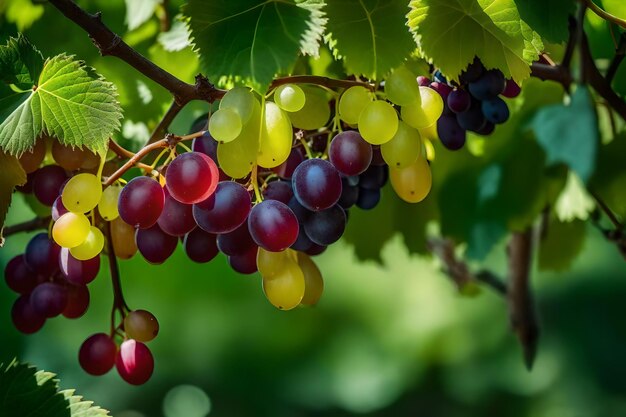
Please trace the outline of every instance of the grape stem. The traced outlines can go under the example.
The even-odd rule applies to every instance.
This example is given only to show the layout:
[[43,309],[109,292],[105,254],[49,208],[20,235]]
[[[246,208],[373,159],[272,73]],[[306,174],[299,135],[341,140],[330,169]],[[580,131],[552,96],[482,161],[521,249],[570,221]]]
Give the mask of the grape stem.
[[[117,142],[110,138],[109,143],[109,149],[115,153],[119,158],[132,158],[136,154],[119,145]],[[151,172],[154,168],[151,166],[140,162],[138,162],[135,166],[145,171]]]
[[621,27],[626,29],[626,20],[613,15],[607,12],[603,9],[598,6],[591,0],[582,0],[583,4],[587,7],[597,15],[608,22],[613,23]]
[[272,90],[281,85],[288,84],[313,84],[329,88],[349,88],[355,86],[361,86],[375,92],[375,85],[370,83],[350,80],[340,80],[327,77],[307,75],[297,75],[295,76],[284,77],[275,79],[270,85],[269,90]]
[[119,268],[111,234],[111,227],[109,222],[107,222],[106,232],[107,234],[107,243],[109,266],[113,291],[113,305],[111,315],[111,328],[110,333],[112,338],[116,330],[115,321],[115,315],[116,311],[120,313],[122,320],[130,309],[127,304],[124,298],[121,283]]
[[260,203],[263,200],[259,189],[258,182],[258,165],[256,164],[252,168],[250,182],[255,194],[256,203]]

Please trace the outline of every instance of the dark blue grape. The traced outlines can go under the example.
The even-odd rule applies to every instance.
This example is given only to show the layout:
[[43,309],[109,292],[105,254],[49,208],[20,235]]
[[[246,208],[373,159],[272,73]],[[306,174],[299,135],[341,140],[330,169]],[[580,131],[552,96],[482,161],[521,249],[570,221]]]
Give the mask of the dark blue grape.
[[483,101],[482,104],[482,111],[486,119],[490,122],[494,124],[501,124],[507,121],[510,115],[508,106],[501,98],[497,97],[492,99]]
[[266,188],[263,191],[263,195],[264,199],[270,199],[280,201],[286,204],[290,201],[293,196],[293,192],[290,181],[273,181],[268,183]]
[[311,241],[319,245],[329,245],[339,240],[345,231],[346,223],[346,214],[340,206],[336,205],[331,208],[313,213],[311,215],[304,224],[304,230]]
[[480,130],[486,124],[486,120],[482,112],[480,101],[476,100],[472,100],[471,106],[468,110],[457,115],[457,120],[461,128],[467,130],[476,132]]
[[356,185],[350,185],[350,179],[345,177],[342,180],[342,194],[338,202],[338,203],[342,208],[347,209],[353,206],[358,201],[359,187]]
[[380,189],[370,189],[360,188],[357,203],[356,202],[357,207],[363,210],[369,210],[375,208],[381,200],[381,193]]
[[472,103],[470,94],[466,90],[462,89],[456,89],[448,95],[447,104],[450,110],[455,113],[461,113],[467,111],[470,107]]
[[469,83],[469,91],[474,97],[480,100],[484,100],[496,97],[504,91],[506,84],[503,74],[498,70],[489,70],[480,78],[477,81]]
[[369,189],[379,189],[383,187],[386,183],[388,179],[388,166],[376,166],[372,165],[362,174],[360,175],[359,182],[359,187]]
[[449,150],[456,150],[460,149],[464,146],[466,139],[466,131],[458,124],[456,115],[443,115],[437,122],[437,132],[442,144]]

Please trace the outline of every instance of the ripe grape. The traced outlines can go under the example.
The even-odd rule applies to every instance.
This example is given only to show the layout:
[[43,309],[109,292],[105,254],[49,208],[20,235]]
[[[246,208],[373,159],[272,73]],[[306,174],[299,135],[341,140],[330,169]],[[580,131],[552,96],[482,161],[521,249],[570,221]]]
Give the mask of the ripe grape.
[[486,119],[490,122],[494,124],[501,124],[507,121],[509,117],[509,109],[506,103],[500,97],[495,97],[495,98],[487,100],[482,101],[482,111]]
[[381,197],[381,193],[380,189],[375,189],[359,188],[358,197],[356,204],[360,209],[365,210],[370,210],[376,207],[380,201]]
[[233,178],[242,178],[247,176],[256,162],[258,153],[261,118],[261,106],[255,99],[254,104],[253,113],[248,124],[244,126],[239,136],[231,142],[224,144],[219,144],[217,150],[217,160],[221,169],[229,176]]
[[161,230],[161,229],[157,223],[151,227],[146,229],[139,229],[136,231],[135,240],[138,250],[147,261],[152,264],[161,264],[167,260],[175,251],[178,241],[177,237],[169,235]]
[[419,132],[400,120],[397,132],[391,140],[381,145],[380,150],[385,162],[391,167],[400,168],[405,167],[411,164],[417,159],[421,152],[421,138]]
[[48,237],[47,233],[39,233],[32,238],[27,245],[25,251],[25,260],[28,267],[36,273],[48,276],[58,271],[58,258],[61,247],[58,245]]
[[271,169],[280,177],[284,179],[290,179],[292,176],[294,171],[305,159],[302,151],[300,147],[294,147],[291,151],[289,156],[287,160],[280,165]]
[[30,297],[30,303],[36,313],[45,317],[51,318],[59,315],[63,312],[67,305],[68,299],[68,294],[66,288],[59,284],[51,282],[45,282],[36,286]]
[[485,100],[496,97],[504,91],[506,86],[506,81],[502,73],[498,70],[489,70],[474,82],[470,82],[468,87],[470,92],[476,99]]
[[296,262],[292,261],[284,264],[284,268],[275,275],[270,277],[263,276],[262,285],[263,283],[263,290],[268,300],[276,307],[281,310],[291,310],[299,305],[304,296],[305,290],[305,281],[303,272]]
[[166,196],[163,210],[157,222],[157,223],[164,232],[173,236],[183,236],[191,231],[197,226],[193,216],[193,205],[182,203],[175,199],[165,190]]
[[81,168],[88,169],[92,169],[98,167],[99,163],[99,158],[97,155],[86,148],[82,149],[77,147],[65,146],[55,139],[52,143],[51,153],[56,163],[68,171],[74,171]]
[[298,237],[294,243],[290,248],[297,251],[305,251],[309,249],[314,244],[306,234],[302,222],[299,226],[299,230]]
[[451,87],[444,83],[440,82],[437,81],[430,84],[429,87],[438,93],[441,97],[444,103],[446,103],[448,99],[450,94],[453,90],[452,87]]
[[347,88],[341,96],[339,102],[338,110],[340,118],[348,124],[355,125],[359,122],[360,115],[364,108],[373,101],[373,95],[364,87],[358,86]]
[[99,179],[95,175],[87,173],[81,173],[71,178],[66,184],[63,189],[62,196],[63,205],[70,211],[76,213],[85,213],[90,211],[97,206],[102,195],[102,186]]
[[486,120],[482,112],[481,105],[478,100],[473,100],[469,110],[466,111],[457,115],[457,120],[461,128],[467,130],[476,132],[482,129],[487,121]]
[[357,175],[365,171],[370,165],[372,158],[372,146],[364,140],[358,132],[354,131],[345,131],[336,135],[332,140],[329,151],[329,157],[331,162],[337,170],[342,174],[349,176]]
[[432,184],[432,176],[430,167],[425,158],[421,157],[412,165],[406,168],[400,169],[390,169],[390,177],[392,186],[398,196],[407,202],[412,203],[416,203],[421,201],[429,194]]
[[62,313],[65,318],[75,319],[81,317],[85,314],[89,306],[90,298],[89,290],[83,285],[71,285],[67,287],[67,303],[65,308]]
[[46,146],[44,138],[39,138],[34,145],[30,150],[25,152],[19,157],[19,161],[22,167],[26,173],[31,173],[37,170],[43,161],[45,157],[46,153]]
[[353,206],[357,202],[359,193],[359,187],[356,185],[351,185],[348,179],[344,177],[342,180],[342,193],[340,198],[337,204],[339,204],[342,208],[347,209]]
[[420,101],[421,97],[420,98],[419,86],[417,82],[416,77],[405,65],[397,68],[389,75],[385,81],[385,92],[389,101],[400,106],[409,105]]
[[338,241],[345,231],[346,223],[346,215],[344,211],[338,204],[328,209],[312,213],[304,224],[304,230],[311,241],[317,244],[326,246]]
[[139,176],[134,178],[126,184],[120,193],[118,203],[118,209],[120,217],[123,221],[135,227],[144,229],[153,226],[157,221],[163,209],[165,196],[164,192],[159,182],[151,178],[143,176]]
[[459,88],[452,91],[449,95],[447,99],[447,104],[451,111],[455,113],[461,113],[466,111],[470,108],[471,104],[471,97],[469,93],[465,90]]
[[119,374],[127,383],[134,385],[142,385],[150,379],[154,369],[154,359],[148,347],[144,344],[132,339],[123,342],[120,346],[115,362],[116,367]]
[[290,182],[284,181],[273,181],[268,183],[262,194],[264,199],[278,200],[286,204],[290,201],[293,196],[293,191]]
[[506,86],[503,92],[502,93],[503,96],[509,98],[513,98],[517,97],[521,93],[521,89],[517,83],[511,79],[507,79],[506,82]]
[[210,233],[227,233],[234,230],[246,221],[251,208],[251,202],[250,195],[244,186],[235,182],[229,181],[224,181],[219,183],[214,194],[205,200],[194,205],[193,208],[193,217],[200,228]]
[[296,241],[299,229],[298,225],[298,221],[295,215],[287,205],[278,201],[272,200],[266,200],[254,206],[250,212],[248,219],[248,225],[251,236],[257,245],[267,250],[276,252],[284,250],[292,245]]
[[459,124],[455,115],[444,115],[437,121],[437,132],[442,144],[449,150],[456,150],[460,149],[464,146],[466,139],[466,132]]
[[84,261],[91,259],[99,255],[104,247],[104,236],[100,229],[92,225],[88,234],[83,243],[78,246],[70,248],[70,252],[72,256],[79,260]]
[[51,208],[51,216],[53,221],[56,222],[60,217],[68,212],[67,208],[63,205],[62,198],[61,196],[58,196],[55,200]]
[[228,259],[229,264],[233,270],[239,273],[248,275],[257,272],[257,268],[256,261],[257,256],[258,246],[255,245],[250,248],[244,253],[240,255],[229,256]]
[[398,126],[398,116],[393,106],[386,102],[381,100],[377,100],[368,104],[362,111],[359,116],[358,125],[359,131],[362,137],[368,142],[372,144],[379,145],[389,141],[396,133]]
[[89,374],[96,376],[100,376],[105,374],[111,370],[115,364],[117,352],[117,347],[114,341],[107,335],[103,333],[97,333],[86,339],[81,346],[79,352],[79,362],[82,368]]
[[93,281],[96,277],[100,269],[100,257],[96,256],[90,259],[82,261],[75,258],[67,248],[62,248],[59,255],[59,266],[62,273],[68,282],[77,285],[86,285]]
[[193,261],[199,263],[205,263],[210,261],[216,257],[218,253],[218,249],[216,243],[216,235],[208,233],[199,228],[196,228],[185,236],[183,242],[183,247],[188,257]]
[[104,190],[98,204],[98,211],[101,217],[106,221],[111,221],[115,219],[119,216],[118,205],[119,196],[122,190],[122,187],[118,185],[112,185]]
[[246,87],[235,87],[228,91],[221,100],[219,107],[220,109],[225,108],[232,109],[239,115],[242,125],[248,124],[254,112],[254,106],[258,103],[250,89]]
[[135,229],[120,218],[119,217],[110,222],[110,230],[113,247],[116,256],[121,259],[129,259],[133,257],[138,250],[135,241]]
[[165,175],[167,188],[171,196],[182,203],[187,204],[194,204],[204,200],[211,196],[215,190],[219,179],[219,172],[217,167],[213,160],[203,153],[195,152],[187,152],[176,157],[169,165]]
[[159,329],[159,324],[155,316],[151,313],[145,310],[133,310],[124,318],[124,329],[127,336],[140,342],[148,342],[154,339],[158,335]]
[[320,88],[306,86],[301,87],[305,94],[305,103],[303,108],[296,112],[289,113],[289,117],[294,127],[305,130],[316,130],[326,125],[329,120],[331,111],[328,102],[328,97],[326,92]]
[[403,121],[413,128],[422,129],[434,124],[439,118],[443,112],[444,108],[444,103],[442,97],[435,91],[428,87],[420,87],[421,100],[421,104],[414,104],[407,106],[403,106],[401,109],[401,114]]
[[428,77],[424,76],[418,76],[417,78],[417,82],[420,87],[423,86],[427,87],[430,86],[431,82],[431,81]]
[[203,135],[194,139],[191,146],[192,151],[202,153],[208,156],[214,161],[217,161],[217,154],[218,142],[212,137],[207,130]]
[[299,222],[302,223],[309,217],[312,211],[302,206],[296,197],[294,196],[287,204],[292,211],[295,215]]
[[[229,233],[221,234],[217,236],[217,248],[226,255],[231,256],[238,256],[246,254],[252,247],[256,246],[250,234],[247,223],[244,223],[237,228]],[[256,252],[255,254],[255,260],[256,258]]]
[[20,294],[29,294],[38,283],[37,275],[30,269],[26,263],[24,255],[17,255],[8,262],[4,270],[5,280],[9,288],[13,291]]
[[209,120],[208,129],[212,137],[216,139],[217,141],[225,143],[232,141],[240,134],[243,126],[242,120],[238,112],[231,108],[222,107],[214,113],[213,113]]
[[59,245],[66,248],[72,248],[81,245],[87,238],[90,231],[91,225],[88,219],[84,214],[69,212],[60,217],[54,224],[52,230],[52,235],[55,242]]
[[476,132],[477,133],[484,136],[487,136],[493,133],[495,129],[495,124],[491,123],[492,122],[487,121],[481,129]]
[[282,109],[289,112],[296,112],[300,110],[304,107],[306,99],[304,92],[297,84],[285,84],[278,86],[274,92],[274,102]]
[[324,283],[322,275],[318,267],[309,256],[300,252],[297,255],[298,264],[303,273],[305,282],[305,290],[304,295],[301,301],[301,305],[312,306],[317,304],[323,292],[324,287]]
[[36,332],[42,328],[45,323],[46,319],[43,315],[37,313],[31,305],[29,295],[22,295],[14,302],[11,312],[12,323],[17,330],[25,334],[31,334]]
[[294,173],[292,178],[294,194],[300,204],[306,208],[314,211],[326,209],[336,204],[341,195],[341,179],[339,174],[330,162],[320,159],[309,159],[298,166]]
[[388,176],[388,170],[386,166],[370,166],[364,173],[359,176],[359,182],[358,184],[360,188],[369,189],[380,189],[386,184]]
[[59,195],[63,185],[67,179],[67,175],[64,169],[57,165],[49,165],[39,169],[34,173],[33,180],[33,192],[37,199],[43,204],[47,206],[51,206]]
[[270,168],[276,167],[286,161],[290,154],[292,148],[293,138],[293,132],[291,122],[288,115],[273,102],[267,101],[265,105],[263,124],[261,130],[257,160],[258,163],[261,167]]
[[327,248],[326,246],[318,245],[314,243],[312,245],[305,253],[310,256],[316,256],[322,254]]

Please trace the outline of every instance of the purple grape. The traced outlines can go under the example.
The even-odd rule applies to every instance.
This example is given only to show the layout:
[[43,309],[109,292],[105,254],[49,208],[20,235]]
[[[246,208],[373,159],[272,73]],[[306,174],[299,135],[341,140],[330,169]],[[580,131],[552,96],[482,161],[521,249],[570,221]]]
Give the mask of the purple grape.
[[381,151],[380,146],[374,146],[372,147],[373,151],[372,160],[370,165],[381,166],[385,166],[386,164]]
[[428,77],[424,76],[418,76],[417,78],[417,82],[419,86],[423,86],[427,87],[430,86],[431,81]]
[[225,234],[221,234],[217,236],[217,246],[220,251],[226,255],[231,256],[236,256],[243,255],[252,248],[256,246],[250,234],[247,223],[244,223],[233,231]]
[[315,211],[323,210],[336,204],[341,195],[341,179],[339,174],[330,162],[318,158],[307,160],[298,166],[294,173],[292,180],[293,181],[294,195],[305,208]]
[[464,83],[468,83],[477,81],[482,75],[484,71],[484,67],[480,61],[476,56],[472,63],[468,65],[467,69],[460,74],[460,80]]
[[167,260],[175,251],[178,241],[177,237],[168,234],[161,230],[157,223],[155,225],[147,229],[138,229],[136,232],[135,239],[138,250],[147,261],[152,264],[161,264]]
[[373,153],[372,146],[364,140],[358,132],[354,131],[345,131],[338,134],[332,139],[329,151],[329,157],[331,162],[337,170],[342,174],[349,176],[357,175],[365,171],[369,166],[372,160]]
[[342,180],[342,193],[338,203],[342,208],[347,209],[353,206],[357,202],[359,193],[359,187],[356,185],[350,185],[350,180],[345,177]]
[[509,98],[513,98],[517,97],[521,93],[521,89],[518,84],[514,81],[510,79],[506,79],[506,86],[503,92],[502,93],[503,96]]
[[470,109],[471,103],[471,96],[466,90],[462,89],[454,89],[449,95],[447,100],[447,104],[450,110],[455,113],[461,113],[466,111]]
[[157,221],[163,210],[165,198],[164,190],[157,181],[148,177],[142,176],[133,179],[125,185],[120,193],[118,203],[118,210],[121,219],[128,224],[136,228],[145,229],[153,226]]
[[489,70],[480,78],[476,81],[469,83],[469,90],[472,96],[480,100],[484,100],[496,97],[503,92],[506,86],[506,82],[502,73],[498,70]]
[[183,236],[191,231],[197,226],[193,216],[193,206],[191,205],[182,203],[172,197],[166,189],[165,192],[165,198],[163,210],[158,219],[157,223],[164,232],[173,236]]
[[313,213],[304,224],[304,230],[311,241],[319,245],[327,246],[339,240],[345,231],[346,223],[346,214],[340,206],[336,205],[331,208]]
[[437,92],[442,98],[444,102],[445,103],[446,103],[450,93],[452,92],[452,88],[446,84],[441,82],[432,82],[429,87]]
[[488,121],[487,121],[483,127],[479,130],[480,131],[475,132],[483,136],[488,136],[492,134],[493,133],[495,129],[495,125],[492,123]]
[[218,234],[231,232],[245,222],[251,208],[251,203],[250,194],[243,185],[230,181],[223,181],[218,184],[215,193],[205,200],[193,205],[193,216],[198,226],[204,230],[210,233]]
[[218,142],[212,137],[208,131],[205,131],[202,136],[195,138],[192,143],[192,151],[202,153],[210,157],[214,161],[218,161],[217,154],[217,150]]
[[218,253],[218,249],[216,243],[216,235],[208,233],[199,228],[197,228],[184,236],[183,245],[186,255],[193,261],[199,263],[205,263],[210,261],[216,257]]
[[101,333],[97,333],[86,339],[81,346],[79,352],[79,362],[81,367],[88,373],[95,376],[103,375],[110,371],[114,366],[117,352],[117,347],[115,343],[107,334]]
[[370,166],[364,173],[360,175],[359,180],[359,187],[367,189],[379,189],[383,187],[386,183],[388,179],[388,166]]
[[63,184],[67,181],[68,177],[64,169],[57,165],[49,165],[36,170],[33,178],[33,192],[37,199],[43,204],[47,206],[51,206],[59,195],[62,189]]
[[284,181],[273,181],[268,183],[266,188],[263,191],[263,195],[264,199],[268,199],[280,201],[287,204],[293,196],[293,191],[290,182]]
[[280,177],[284,179],[290,179],[292,176],[294,171],[305,159],[303,152],[300,147],[296,147],[292,149],[288,158],[283,164],[271,169],[275,173]]
[[251,236],[257,245],[269,251],[277,252],[282,251],[288,248],[296,241],[299,230],[298,220],[292,210],[285,204],[275,200],[266,200],[253,207],[248,218],[248,225]]
[[457,117],[453,115],[448,115],[446,116],[442,116],[437,122],[437,132],[442,144],[449,150],[456,150],[460,149],[464,146],[466,139],[466,131],[461,127],[457,121]]
[[51,212],[52,220],[56,222],[63,214],[65,214],[70,211],[68,210],[67,210],[63,204],[61,195],[60,197],[59,195],[55,200],[52,205]]
[[356,203],[357,207],[363,210],[369,210],[375,208],[381,200],[381,193],[380,189],[373,189],[359,188],[358,199]]
[[318,136],[314,136],[310,143],[310,149],[315,153],[324,153],[328,144],[327,137],[326,135],[316,135]]
[[481,106],[481,102],[477,100],[473,100],[469,110],[466,111],[457,115],[457,121],[461,128],[471,131],[476,132],[480,130],[485,124],[487,122],[482,112]]
[[506,103],[501,98],[497,97],[492,99],[486,100],[482,102],[482,111],[486,119],[490,122],[494,124],[501,124],[507,121],[510,114],[509,109]]
[[59,284],[51,282],[45,282],[35,287],[30,297],[30,303],[36,313],[45,317],[51,318],[59,315],[63,312],[67,305],[68,299],[68,293],[66,288]]
[[327,248],[327,246],[320,245],[313,243],[312,244],[312,245],[305,253],[310,256],[316,256],[322,254]]
[[294,196],[287,205],[293,212],[300,223],[304,223],[309,216],[313,212],[300,204],[298,200]]
[[85,314],[89,306],[90,300],[90,296],[89,291],[85,285],[70,285],[67,289],[67,304],[62,313],[65,318],[75,319],[81,317]]
[[25,251],[25,260],[27,265],[36,273],[47,276],[51,276],[58,271],[58,259],[61,247],[49,238],[47,233],[39,233],[32,238],[27,245]]
[[13,291],[20,294],[30,294],[38,282],[38,275],[30,269],[26,263],[24,255],[18,255],[10,260],[7,264],[4,271],[7,286]]
[[46,319],[43,315],[37,313],[30,304],[30,295],[22,295],[14,302],[11,312],[11,316],[13,324],[18,331],[25,334],[31,334],[36,332],[42,328],[45,323]]
[[171,196],[182,203],[189,204],[195,204],[205,200],[211,196],[215,191],[219,178],[219,171],[214,161],[209,157],[203,153],[197,152],[189,152],[179,155],[170,163],[165,174],[166,182],[166,186]]
[[100,269],[100,256],[97,256],[88,260],[84,261],[79,260],[73,257],[68,248],[61,248],[59,256],[59,265],[61,272],[68,282],[75,285],[86,285],[92,282],[96,277]]
[[307,235],[301,222],[299,226],[299,231],[297,240],[292,244],[291,249],[303,252],[305,252],[311,248],[313,243]]
[[228,259],[229,264],[233,270],[242,274],[252,274],[258,271],[256,262],[258,250],[258,246],[254,245],[244,253],[240,255],[229,256]]

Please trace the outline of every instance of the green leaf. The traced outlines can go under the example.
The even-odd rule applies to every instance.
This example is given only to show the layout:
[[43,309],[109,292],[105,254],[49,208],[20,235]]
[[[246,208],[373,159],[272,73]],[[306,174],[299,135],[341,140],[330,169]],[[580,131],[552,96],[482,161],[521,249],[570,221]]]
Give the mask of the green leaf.
[[377,0],[333,0],[328,2],[326,9],[328,20],[327,26],[332,40],[331,44],[335,53],[343,58],[347,70],[350,74],[363,75],[371,79],[379,79],[395,67],[400,65],[411,53],[416,47],[406,26],[406,1],[398,0],[390,0],[382,2]]
[[547,40],[554,43],[558,43],[566,41],[569,35],[568,26],[568,17],[573,14],[576,8],[576,0],[552,0],[548,1],[542,0],[526,0],[516,2],[521,18],[525,21],[540,35]]
[[538,266],[540,270],[564,271],[570,268],[573,262],[583,249],[586,236],[586,222],[579,220],[575,220],[571,222],[562,222],[554,217],[548,224],[547,234],[544,239],[540,241],[538,256]]
[[202,63],[209,78],[215,81],[239,80],[264,93],[276,74],[288,73],[296,62],[299,52],[311,55],[317,55],[319,41],[324,30],[325,22],[322,10],[324,4],[323,0],[243,0],[239,1],[225,0],[214,0],[209,2],[202,0],[190,0],[184,9],[195,44],[200,53]]
[[160,0],[125,0],[126,8],[126,16],[125,20],[129,30],[133,30],[137,28],[152,17],[158,4],[160,3]]
[[167,52],[174,52],[182,50],[189,46],[190,46],[190,34],[188,28],[182,20],[182,16],[178,15],[175,19],[169,31],[160,33],[157,38],[159,42]]
[[14,84],[21,89],[27,89],[31,88],[41,73],[44,61],[41,54],[25,37],[20,34],[17,38],[10,38],[6,45],[0,46],[0,80],[7,84]]
[[[44,12],[44,8],[42,4],[33,4],[33,1],[29,0],[8,0],[6,10],[4,13],[8,22],[15,23],[19,32],[29,28],[33,23],[40,19]],[[0,6],[0,15],[2,11],[2,6]]]
[[27,181],[26,174],[16,158],[0,151],[0,165],[2,168],[0,171],[0,247],[2,247],[4,242],[2,235],[2,231],[8,210],[11,203],[12,196],[15,186],[22,185]]
[[34,89],[24,93],[16,94],[0,99],[0,148],[13,155],[19,155],[33,146],[37,138],[43,132],[56,137],[64,144],[70,146],[86,147],[98,153],[106,149],[109,137],[120,127],[121,111],[114,86],[106,81],[83,63],[65,55],[59,55],[46,61]]
[[587,86],[579,86],[571,98],[570,106],[560,105],[555,105],[544,108],[537,114],[532,122],[532,126],[539,142],[546,152],[548,164],[565,163],[578,174],[583,181],[587,182],[593,173],[595,166],[599,137],[598,119],[591,95]]
[[487,68],[499,68],[507,78],[512,78],[519,83],[530,76],[530,63],[536,60],[543,47],[540,37],[521,18],[514,0],[412,0],[410,4],[411,10],[408,15],[408,24],[423,54],[450,79],[456,80],[461,72],[478,56]]

